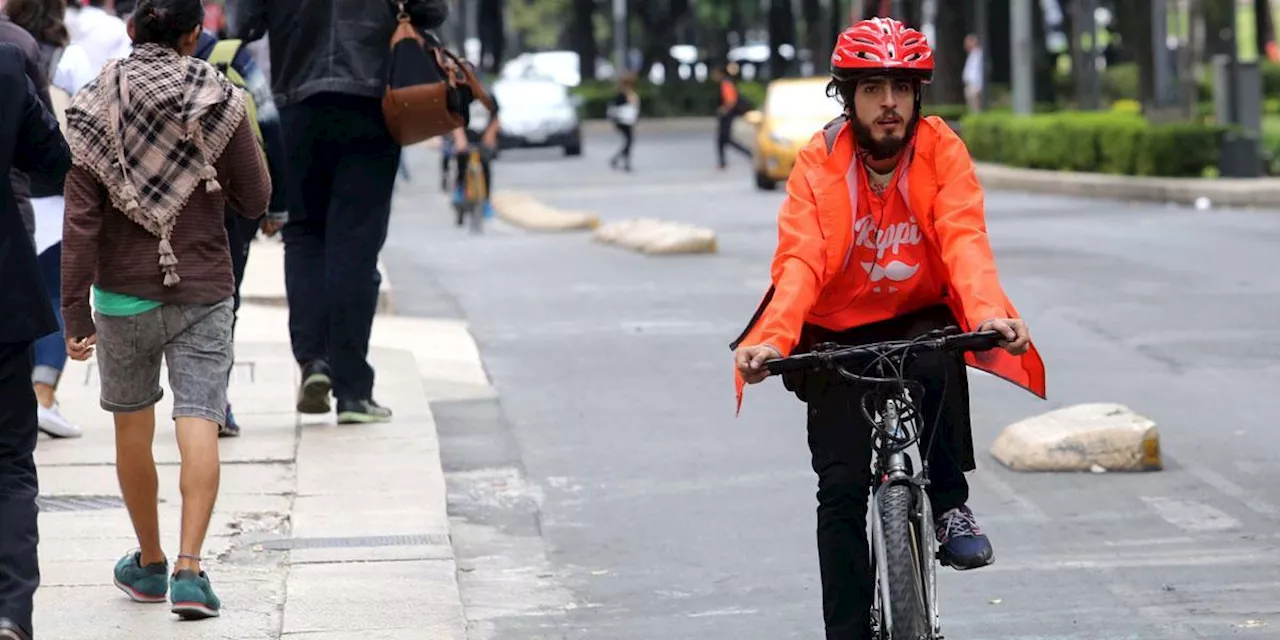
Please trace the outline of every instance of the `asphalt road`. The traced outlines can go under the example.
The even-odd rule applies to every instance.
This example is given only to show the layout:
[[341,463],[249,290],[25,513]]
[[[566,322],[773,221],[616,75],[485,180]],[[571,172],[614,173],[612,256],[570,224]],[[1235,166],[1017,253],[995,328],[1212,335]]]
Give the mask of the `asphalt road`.
[[[410,150],[411,183],[403,183],[385,256],[401,313],[467,317],[501,399],[437,404],[463,588],[475,638],[756,639],[821,638],[820,598],[813,530],[816,482],[808,466],[802,406],[775,382],[749,389],[741,417],[735,419],[729,342],[748,318],[766,287],[780,195],[755,192],[744,160],[734,158],[730,172],[715,172],[710,130],[656,131],[640,128],[634,175],[608,171],[613,136],[589,135],[583,159],[537,150],[506,153],[495,169],[497,187],[528,191],[550,203],[597,211],[606,220],[647,214],[711,226],[719,232],[719,254],[652,258],[593,243],[586,234],[539,235],[496,224],[481,238],[453,228],[438,188],[437,155],[423,147]],[[1280,637],[1280,431],[1275,427],[1280,401],[1280,282],[1269,254],[1280,241],[1280,211],[1196,211],[1179,207],[991,193],[988,220],[1005,287],[1029,323],[1048,364],[1048,403],[990,377],[973,376],[977,445],[983,453],[1006,424],[1065,404],[1116,400],[1158,421],[1167,470],[1148,474],[1029,475],[1012,473],[981,452],[971,504],[994,542],[998,563],[978,572],[941,574],[943,629],[953,639],[1165,640]]]

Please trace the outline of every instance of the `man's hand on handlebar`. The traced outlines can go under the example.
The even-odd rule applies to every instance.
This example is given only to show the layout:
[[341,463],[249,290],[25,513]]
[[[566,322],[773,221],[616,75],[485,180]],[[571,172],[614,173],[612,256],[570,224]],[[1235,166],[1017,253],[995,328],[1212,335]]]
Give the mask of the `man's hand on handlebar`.
[[754,384],[761,382],[770,375],[768,369],[763,365],[769,360],[783,357],[781,353],[773,347],[768,345],[758,345],[754,346],[742,346],[735,352],[735,360],[737,369],[747,383]]
[[985,322],[979,327],[979,331],[997,331],[1006,339],[999,345],[1012,355],[1021,355],[1027,352],[1030,346],[1030,334],[1025,322],[1019,319],[1005,319],[995,318]]

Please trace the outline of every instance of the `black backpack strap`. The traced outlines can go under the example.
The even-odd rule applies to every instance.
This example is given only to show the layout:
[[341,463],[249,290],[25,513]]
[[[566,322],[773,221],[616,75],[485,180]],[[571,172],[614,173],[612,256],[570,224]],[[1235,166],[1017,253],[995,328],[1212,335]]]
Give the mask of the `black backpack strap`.
[[828,154],[832,153],[840,132],[847,120],[847,116],[842,115],[827,123],[824,127],[824,136],[826,145],[826,149]]
[[768,306],[775,292],[775,287],[771,285],[761,302],[746,326],[739,336],[730,344],[730,351],[736,350],[749,333],[760,319]]

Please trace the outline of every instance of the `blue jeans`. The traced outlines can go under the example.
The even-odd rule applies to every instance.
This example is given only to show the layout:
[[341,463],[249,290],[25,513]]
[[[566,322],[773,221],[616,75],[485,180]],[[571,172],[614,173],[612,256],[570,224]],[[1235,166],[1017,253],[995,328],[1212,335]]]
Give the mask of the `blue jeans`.
[[32,376],[33,382],[44,384],[56,388],[67,359],[64,333],[65,327],[60,308],[60,285],[61,271],[60,267],[62,244],[58,243],[48,248],[38,256],[38,263],[58,324],[58,331],[39,339],[34,346],[34,359],[35,365]]

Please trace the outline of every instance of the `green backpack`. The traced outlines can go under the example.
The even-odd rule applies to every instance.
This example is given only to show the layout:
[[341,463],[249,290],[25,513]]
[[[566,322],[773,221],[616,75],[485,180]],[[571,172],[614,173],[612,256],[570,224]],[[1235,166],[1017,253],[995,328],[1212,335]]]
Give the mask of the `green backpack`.
[[246,80],[235,68],[232,63],[245,43],[238,39],[228,39],[217,42],[205,60],[217,69],[233,84],[245,90],[247,114],[254,132],[261,146],[263,145],[263,138],[257,116],[256,104],[252,92],[248,89]]

